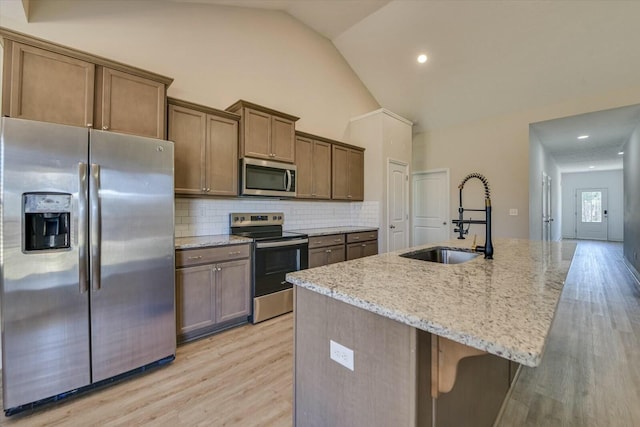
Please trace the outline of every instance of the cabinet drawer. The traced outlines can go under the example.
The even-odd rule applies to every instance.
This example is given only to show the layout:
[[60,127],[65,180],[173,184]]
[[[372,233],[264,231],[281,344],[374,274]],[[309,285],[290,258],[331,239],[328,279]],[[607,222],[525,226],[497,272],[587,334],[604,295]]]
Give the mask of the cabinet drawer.
[[334,235],[327,235],[321,236],[309,237],[309,249],[334,245],[339,245],[345,243],[345,234],[336,234]]
[[221,262],[236,259],[247,258],[250,254],[250,244],[243,244],[241,245],[232,245],[217,247],[211,247],[199,249],[194,249],[176,250],[176,267],[181,267],[202,264]]
[[350,243],[363,241],[376,240],[378,237],[378,232],[376,231],[369,231],[365,232],[351,233],[347,234],[347,243]]

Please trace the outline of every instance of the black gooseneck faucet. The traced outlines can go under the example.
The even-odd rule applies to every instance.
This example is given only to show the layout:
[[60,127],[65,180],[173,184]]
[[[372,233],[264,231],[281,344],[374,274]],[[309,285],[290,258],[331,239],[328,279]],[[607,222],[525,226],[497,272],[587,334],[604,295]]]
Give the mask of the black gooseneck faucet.
[[[458,226],[453,231],[460,234],[458,239],[465,239],[464,234],[468,234],[469,228],[471,224],[485,224],[485,246],[479,245],[475,247],[475,237],[473,250],[484,253],[484,259],[493,259],[493,247],[491,237],[491,206],[490,191],[488,181],[482,174],[476,173],[471,173],[464,178],[458,187],[459,189],[459,206],[458,211],[459,215],[457,219],[451,221]],[[477,178],[483,183],[485,192],[485,209],[467,209],[463,208],[462,193],[465,183],[472,178]],[[485,220],[474,220],[470,219],[466,220],[462,217],[465,211],[485,211]],[[463,224],[468,224],[466,231]]]

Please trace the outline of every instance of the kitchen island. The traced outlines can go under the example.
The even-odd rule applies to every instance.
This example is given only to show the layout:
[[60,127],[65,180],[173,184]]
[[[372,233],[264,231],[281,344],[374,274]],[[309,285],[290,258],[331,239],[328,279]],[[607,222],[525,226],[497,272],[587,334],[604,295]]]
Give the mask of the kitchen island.
[[[512,239],[499,239],[494,242],[494,260],[484,260],[482,255],[461,264],[441,264],[399,257],[409,249],[287,274],[287,280],[295,285],[295,361],[294,424],[299,425],[408,425],[413,426],[492,425],[512,382],[517,364],[535,367],[540,363],[546,341],[576,245],[566,242],[546,242]],[[469,240],[453,240],[443,244],[454,247],[470,247]]]

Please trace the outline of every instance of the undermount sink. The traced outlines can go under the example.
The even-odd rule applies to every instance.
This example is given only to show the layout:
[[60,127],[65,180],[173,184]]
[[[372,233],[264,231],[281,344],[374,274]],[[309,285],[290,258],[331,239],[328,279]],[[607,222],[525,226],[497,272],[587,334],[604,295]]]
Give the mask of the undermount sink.
[[448,247],[438,246],[405,253],[399,255],[402,257],[431,262],[447,264],[460,264],[472,260],[480,254],[469,249],[452,248]]

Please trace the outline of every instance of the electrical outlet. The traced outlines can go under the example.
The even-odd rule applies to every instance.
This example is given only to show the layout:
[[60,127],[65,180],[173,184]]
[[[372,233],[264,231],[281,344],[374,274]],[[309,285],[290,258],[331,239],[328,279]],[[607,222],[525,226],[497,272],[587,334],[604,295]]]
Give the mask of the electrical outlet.
[[512,209],[509,209],[509,215],[512,216],[517,216],[518,214],[518,209],[514,208],[510,208]]
[[330,358],[350,370],[354,372],[354,351],[332,340],[330,340]]

